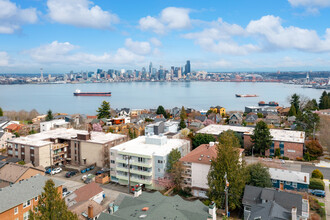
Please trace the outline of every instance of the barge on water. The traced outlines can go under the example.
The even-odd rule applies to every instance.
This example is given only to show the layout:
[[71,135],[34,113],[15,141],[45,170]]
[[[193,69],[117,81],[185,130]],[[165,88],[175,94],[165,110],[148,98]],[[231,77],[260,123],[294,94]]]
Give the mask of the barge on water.
[[111,96],[111,92],[81,92],[80,90],[76,90],[73,94],[75,95],[73,96]]
[[235,94],[237,98],[238,97],[257,97],[257,95],[253,94]]

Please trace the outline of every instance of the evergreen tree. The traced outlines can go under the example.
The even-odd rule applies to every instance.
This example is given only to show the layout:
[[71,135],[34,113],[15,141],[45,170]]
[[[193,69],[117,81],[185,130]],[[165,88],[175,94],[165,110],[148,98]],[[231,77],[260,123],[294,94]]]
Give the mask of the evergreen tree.
[[48,110],[46,118],[46,121],[50,121],[53,120],[53,115],[51,110]]
[[34,207],[33,212],[31,209],[29,212],[29,220],[50,220],[67,219],[78,220],[78,219],[77,215],[68,210],[64,200],[62,199],[60,194],[54,184],[53,180],[49,179],[46,183],[44,189],[39,199],[38,205]]
[[318,105],[316,100],[314,99],[310,100],[306,103],[304,110],[306,111],[307,110],[311,110],[313,111],[318,109]]
[[180,129],[182,129],[186,128],[186,124],[184,119],[181,119],[179,125]]
[[263,187],[261,188],[268,187],[272,187],[271,177],[269,172],[268,168],[264,167],[261,163],[254,163],[256,164],[251,164],[246,167],[248,177],[247,182],[246,184],[258,187]]
[[0,108],[0,117],[3,116],[3,111],[1,107]]
[[165,111],[164,107],[160,105],[160,107],[159,105],[156,111],[156,114],[161,114],[165,117],[163,118],[167,118],[167,116],[168,116],[166,111]]
[[295,108],[296,110],[297,115],[299,111],[300,113],[300,96],[295,93],[295,95],[294,93],[291,97],[290,103],[292,106],[293,104]]
[[322,109],[326,109],[330,108],[330,102],[329,93],[328,95],[326,91],[324,91],[321,96],[320,99],[319,108]]
[[111,116],[110,109],[111,111],[110,107],[110,103],[105,101],[103,101],[101,105],[102,106],[98,108],[97,113],[97,117],[98,119],[105,118],[110,118]]
[[292,104],[290,109],[288,113],[289,116],[296,116],[297,115],[295,106]]
[[257,123],[252,136],[251,137],[254,149],[254,151],[260,153],[260,154],[264,154],[267,149],[269,149],[272,143],[272,137],[270,134],[269,128],[268,128],[266,123],[263,121],[261,121]]
[[172,172],[172,169],[175,163],[178,162],[181,157],[181,154],[179,150],[177,149],[172,149],[168,156],[167,161],[167,172]]
[[180,118],[183,119],[187,119],[188,118],[187,115],[186,111],[183,105],[182,107],[180,115]]
[[297,116],[296,122],[297,126],[297,130],[304,131],[306,131],[305,132],[307,136],[308,137],[312,135],[314,130],[314,125],[315,127],[315,131],[317,131],[319,126],[320,118],[317,113],[313,113],[309,110],[306,110],[301,114]]
[[222,133],[219,138],[219,143],[217,146],[217,157],[211,161],[211,165],[210,170],[208,176],[208,183],[209,187],[208,196],[210,200],[214,201],[218,207],[224,207],[225,201],[225,193],[224,193],[226,182],[225,178],[225,174],[227,174],[227,179],[229,183],[229,193],[228,200],[229,208],[233,210],[241,205],[241,197],[245,187],[246,179],[245,163],[240,161],[239,151],[240,145],[239,141],[235,135],[234,132],[229,130]]
[[215,142],[216,140],[213,135],[209,134],[205,134],[200,133],[196,134],[196,135],[192,137],[192,143],[193,149],[194,149],[201,145],[202,144],[209,144],[211,142]]

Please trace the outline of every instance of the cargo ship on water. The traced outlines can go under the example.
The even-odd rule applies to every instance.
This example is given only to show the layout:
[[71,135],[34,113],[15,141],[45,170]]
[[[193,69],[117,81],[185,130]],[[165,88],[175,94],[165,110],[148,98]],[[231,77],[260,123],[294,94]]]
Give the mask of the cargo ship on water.
[[235,94],[237,98],[238,97],[257,97],[257,95],[253,94]]
[[271,101],[268,103],[263,102],[265,101],[261,101],[257,104],[260,106],[275,106],[275,107],[280,105],[276,102],[272,101]]
[[111,96],[111,92],[81,92],[80,90],[76,90],[73,94],[75,95],[73,96]]

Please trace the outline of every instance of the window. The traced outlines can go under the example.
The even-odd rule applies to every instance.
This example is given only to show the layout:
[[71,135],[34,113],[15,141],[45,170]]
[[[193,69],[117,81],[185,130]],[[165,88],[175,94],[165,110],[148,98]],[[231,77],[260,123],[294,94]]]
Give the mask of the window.
[[29,200],[24,203],[23,204],[23,208],[24,208],[31,205],[31,201]]
[[30,154],[31,157],[34,157],[34,154]]
[[34,150],[34,147],[30,147],[30,150]]
[[15,149],[18,149],[18,145],[16,143],[15,145]]
[[24,213],[23,216],[23,220],[28,220],[29,216],[29,211],[28,211]]
[[25,155],[25,152],[21,152],[21,155]]
[[273,178],[272,183],[277,183],[277,180],[274,180]]
[[36,201],[38,201],[38,196],[33,199]]
[[14,215],[18,214],[18,208],[17,206],[14,210]]
[[18,151],[15,151],[15,156],[18,156]]
[[162,160],[158,160],[158,163],[162,164],[164,162]]
[[261,220],[261,217],[255,217],[254,220]]
[[110,160],[111,163],[114,164],[115,164],[115,161],[114,160]]
[[110,155],[113,155],[113,152],[110,152]]
[[139,157],[138,158],[138,162],[143,163],[145,163],[145,158]]
[[12,150],[8,150],[8,154],[12,154],[14,152]]
[[24,149],[24,145],[21,145],[21,148]]
[[287,181],[286,180],[285,185],[291,185],[291,182]]
[[297,183],[295,182],[293,182],[292,185],[294,188],[297,188]]

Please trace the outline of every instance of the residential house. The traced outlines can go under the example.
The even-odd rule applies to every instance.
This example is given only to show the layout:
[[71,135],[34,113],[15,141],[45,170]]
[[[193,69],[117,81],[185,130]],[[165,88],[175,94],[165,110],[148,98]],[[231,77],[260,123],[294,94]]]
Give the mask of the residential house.
[[99,204],[93,200],[89,200],[91,201],[86,201],[78,203],[70,207],[69,210],[77,215],[79,220],[97,220],[102,212],[104,211],[104,208]]
[[195,115],[195,120],[197,120],[201,122],[203,122],[208,118],[204,115],[197,115],[196,117]]
[[6,149],[7,145],[7,142],[5,142],[16,137],[15,135],[9,132],[0,131],[0,150],[5,149]]
[[243,118],[241,114],[239,113],[234,113],[230,115],[229,120],[229,125],[241,125],[243,121]]
[[77,189],[73,192],[64,198],[67,205],[69,208],[77,204],[79,204],[88,201],[93,201],[97,203],[97,204],[101,204],[104,198],[104,191],[97,183],[93,182],[90,183],[81,187]]
[[[0,192],[0,219],[9,220],[20,219],[27,220],[29,216],[29,211],[33,209],[38,203],[39,197],[44,190],[45,183],[49,178],[41,175],[37,175],[27,179],[26,179],[1,189]],[[53,179],[54,182],[60,196],[62,196],[62,188],[63,182]]]
[[206,207],[200,200],[193,201],[189,201],[183,200],[179,195],[173,196],[165,196],[157,191],[153,193],[144,192],[137,197],[132,197],[127,195],[121,194],[114,202],[110,204],[110,214],[102,213],[98,219],[99,220],[126,219],[124,220],[143,219],[163,219],[198,220],[206,220],[211,219],[216,220],[216,209],[213,203],[210,207]]
[[287,120],[290,124],[292,124],[296,122],[296,116],[289,116]]
[[110,148],[127,140],[127,136],[123,135],[99,132],[90,132],[82,130],[59,128],[57,129],[17,138],[7,141],[7,152],[9,156],[16,157],[23,160],[27,163],[31,163],[37,166],[42,166],[46,167],[52,165],[68,164],[75,165],[87,165],[96,164],[97,167],[104,167],[108,160],[108,153]]
[[269,172],[272,180],[273,187],[282,190],[291,190],[304,191],[308,191],[308,190],[310,179],[309,173],[295,171],[280,169],[273,168],[269,168]]
[[145,128],[145,135],[157,135],[169,132],[171,133],[175,133],[178,131],[179,127],[179,122],[173,121],[168,121],[164,122],[160,121],[155,123],[147,125]]
[[244,220],[271,219],[285,220],[290,219],[300,219],[307,220],[309,217],[309,205],[308,200],[303,199],[302,195],[277,190],[246,185],[245,188],[242,203],[244,207]]
[[68,128],[70,127],[70,123],[65,121],[64,119],[56,119],[58,120],[54,120],[42,122],[40,124],[40,132],[43,132],[51,130],[58,128]]
[[255,125],[258,119],[258,115],[256,113],[250,112],[252,113],[247,114],[245,121],[247,124],[248,125]]
[[[184,187],[188,187],[192,190],[191,192],[194,196],[203,198],[207,198],[208,182],[207,176],[209,172],[211,164],[211,160],[216,158],[217,154],[216,143],[211,142],[208,144],[203,144],[196,148],[185,156],[180,159],[183,164],[184,168],[183,179]],[[242,159],[242,154],[245,149],[237,149],[240,157],[240,162]]]
[[205,124],[205,123],[208,119],[213,121],[215,123],[220,123],[222,119],[221,115],[218,113],[212,113],[208,115],[207,119],[203,121],[203,124]]
[[216,107],[210,107],[210,110],[214,112],[215,113],[219,113],[221,116],[226,114],[226,109],[224,107],[218,106],[214,106]]
[[[273,142],[269,149],[265,152],[266,156],[275,156],[275,148],[280,148],[281,156],[285,156],[291,159],[295,159],[298,157],[303,157],[304,144],[305,138],[305,132],[301,131],[297,131],[277,129],[270,129],[271,134]],[[212,124],[196,132],[199,133],[211,134],[217,138],[223,131],[232,130],[241,135],[244,140],[244,148],[249,150],[252,146],[251,135],[253,134],[254,128],[250,127],[224,125]]]
[[266,124],[271,125],[273,125],[279,127],[281,124],[281,120],[280,116],[276,115],[267,115],[265,119]]
[[32,122],[35,123],[33,124],[38,123],[42,121],[46,121],[45,120],[47,116],[46,114],[44,115],[40,115],[35,118],[32,119]]
[[5,132],[16,133],[20,135],[27,135],[29,133],[29,129],[28,126],[21,124],[11,124],[6,127],[5,128],[4,130]]
[[277,107],[277,112],[282,116],[288,116],[289,110],[290,112],[290,107],[285,108],[281,107]]
[[245,109],[246,110],[243,112],[248,113],[254,112],[252,113],[258,113],[262,111],[262,107],[258,106],[246,106]]
[[27,165],[22,165],[10,162],[0,168],[0,188],[2,188],[12,184],[18,183],[18,182],[36,175],[44,175],[45,170],[44,169],[44,168],[39,167],[35,167]]
[[150,135],[148,136],[141,136],[121,144],[110,149],[110,169],[111,181],[124,185],[128,185],[128,158],[130,165],[130,179],[132,185],[139,184],[145,184],[145,187],[153,189],[157,187],[157,180],[163,178],[166,173],[167,158],[172,149],[178,149],[184,157],[190,150],[190,143],[188,140],[180,139],[169,139],[165,136]]
[[181,109],[182,108],[175,107],[171,109],[170,112],[170,113],[173,117],[174,118],[180,115]]

